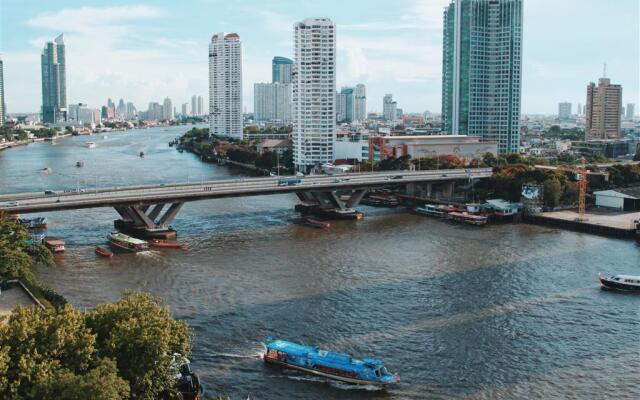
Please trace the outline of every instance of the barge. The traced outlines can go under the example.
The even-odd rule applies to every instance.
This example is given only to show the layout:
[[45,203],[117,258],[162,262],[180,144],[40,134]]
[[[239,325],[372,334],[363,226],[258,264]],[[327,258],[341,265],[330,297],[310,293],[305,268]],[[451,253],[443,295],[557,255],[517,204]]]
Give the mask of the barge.
[[465,212],[451,212],[447,214],[447,218],[453,221],[463,223],[469,225],[479,226],[486,225],[488,219],[486,216],[480,215],[469,214]]
[[134,238],[124,234],[117,231],[112,231],[108,236],[108,240],[109,244],[119,249],[131,252],[136,252],[146,251],[150,249],[146,241]]
[[361,360],[352,358],[351,355],[321,350],[317,347],[303,345],[283,340],[273,340],[270,336],[265,342],[266,350],[264,357],[265,363],[293,369],[335,380],[352,384],[384,386],[400,382],[399,374],[391,374],[379,360],[366,358]]
[[46,236],[42,241],[42,242],[48,249],[54,253],[58,253],[66,251],[65,250],[65,242],[53,236]]

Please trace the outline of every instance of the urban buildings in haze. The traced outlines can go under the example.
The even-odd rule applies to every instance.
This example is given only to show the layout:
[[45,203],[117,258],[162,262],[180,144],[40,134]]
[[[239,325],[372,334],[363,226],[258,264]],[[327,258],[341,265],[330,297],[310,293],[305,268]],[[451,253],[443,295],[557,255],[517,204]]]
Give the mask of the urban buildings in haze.
[[191,98],[191,115],[195,116],[196,114],[197,116],[197,96],[195,95],[194,94]]
[[483,141],[497,141],[499,153],[514,153],[518,151],[520,135],[521,83],[522,11],[522,0],[453,0],[444,12],[443,25],[443,66],[442,89],[442,110],[443,130],[449,134],[479,135]]
[[242,115],[242,72],[241,43],[239,35],[235,33],[217,33],[212,36],[209,48],[209,107],[210,133],[215,135],[242,138],[243,134]]
[[173,105],[171,99],[167,97],[167,98],[164,99],[163,104],[163,110],[162,119],[166,120],[170,120],[174,119],[174,115],[173,114],[174,110]]
[[622,97],[622,85],[611,84],[609,77],[600,78],[597,86],[592,81],[587,87],[587,96],[585,112],[585,134],[586,140],[607,139],[620,138]]
[[204,115],[203,97],[200,95],[198,95],[197,98],[197,107],[196,112],[197,110],[197,115],[200,116]]
[[65,46],[62,33],[52,42],[47,42],[41,55],[42,95],[42,108],[43,122],[48,123],[53,123],[64,122],[66,119],[67,106],[66,89],[66,75]]
[[284,125],[291,123],[292,104],[291,99],[292,92],[290,83],[285,83],[276,82],[272,83],[254,83],[254,116],[256,121],[267,122],[273,122],[280,123]]
[[336,49],[335,24],[329,18],[309,18],[294,24],[294,60],[292,76],[293,92],[293,143],[294,163],[297,170],[303,172],[309,171],[314,166],[334,161],[334,144],[336,137]]
[[337,122],[342,123],[350,123],[354,121],[355,117],[355,89],[352,87],[343,87],[340,92],[336,94],[336,118]]
[[3,61],[0,55],[0,126],[4,125],[6,117],[6,109],[4,89]]
[[354,91],[355,99],[355,114],[354,118],[358,121],[365,121],[367,118],[367,109],[366,103],[367,99],[366,90],[366,86],[363,84],[359,84],[355,86],[355,93]]
[[183,103],[181,106],[181,115],[184,116],[188,116],[188,111],[189,103]]
[[389,121],[395,121],[397,118],[397,102],[393,101],[392,94],[386,94],[383,98],[383,116],[384,120]]
[[[635,104],[631,103],[628,103],[626,109],[626,119],[628,120],[632,120],[635,116]],[[1,75],[1,59],[0,61],[0,73]],[[1,86],[0,88],[0,92],[2,90]],[[2,79],[0,75],[0,81]]]
[[566,121],[570,119],[572,115],[572,103],[566,102],[560,102],[558,106],[558,117],[560,121]]
[[291,83],[292,77],[293,60],[285,57],[277,56],[272,59],[272,83]]

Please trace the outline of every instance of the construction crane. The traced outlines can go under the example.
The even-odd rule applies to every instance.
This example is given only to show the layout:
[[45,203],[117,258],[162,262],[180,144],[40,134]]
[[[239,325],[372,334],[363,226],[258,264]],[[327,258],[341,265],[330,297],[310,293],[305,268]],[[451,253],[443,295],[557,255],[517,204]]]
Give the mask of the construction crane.
[[586,195],[588,183],[587,177],[586,162],[584,157],[581,159],[582,165],[579,171],[580,178],[579,183],[579,190],[580,188],[579,197],[579,215],[577,221],[585,221],[588,219],[585,217],[586,207]]

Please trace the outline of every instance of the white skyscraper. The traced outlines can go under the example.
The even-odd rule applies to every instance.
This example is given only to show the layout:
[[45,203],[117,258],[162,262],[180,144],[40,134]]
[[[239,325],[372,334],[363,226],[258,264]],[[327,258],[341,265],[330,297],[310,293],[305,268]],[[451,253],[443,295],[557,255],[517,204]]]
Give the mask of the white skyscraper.
[[4,125],[6,117],[6,111],[4,93],[3,67],[3,62],[0,56],[0,126]]
[[191,98],[191,115],[198,115],[197,104],[197,96],[195,95],[194,94]]
[[397,118],[397,102],[393,101],[392,94],[386,94],[383,99],[383,113],[385,121],[395,121]]
[[355,86],[354,97],[355,95],[355,114],[354,119],[358,121],[362,121],[366,120],[367,115],[366,106],[366,86],[363,84],[359,84]]
[[215,135],[242,138],[243,134],[242,117],[242,74],[241,43],[238,33],[218,33],[213,35],[209,48],[209,101],[210,133]]
[[293,86],[293,109],[294,116],[293,141],[294,163],[298,171],[307,171],[315,165],[334,161],[334,145],[336,134],[336,111],[335,107],[336,99],[336,70],[336,48],[335,25],[329,18],[310,18],[294,24],[294,65],[292,82]]
[[289,124],[291,120],[292,105],[291,100],[291,83],[279,83],[254,83],[254,112],[256,121],[268,121],[279,122],[285,124]]
[[200,116],[204,115],[203,98],[201,95],[197,96],[197,115]]
[[189,103],[182,103],[181,108],[181,114],[183,117],[188,116],[188,111]]
[[163,108],[162,119],[168,120],[172,120],[174,116],[173,115],[173,107],[171,99],[167,97],[166,99],[165,97],[163,104]]

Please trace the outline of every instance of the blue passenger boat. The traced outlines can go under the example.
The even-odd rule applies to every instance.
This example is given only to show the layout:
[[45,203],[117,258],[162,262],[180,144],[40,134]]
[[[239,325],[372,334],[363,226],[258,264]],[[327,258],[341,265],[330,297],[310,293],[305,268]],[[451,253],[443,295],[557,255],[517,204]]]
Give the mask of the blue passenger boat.
[[314,346],[307,346],[283,340],[274,340],[270,337],[265,341],[266,351],[264,358],[265,363],[277,365],[299,370],[313,374],[348,383],[367,385],[387,385],[396,383],[400,381],[399,375],[389,373],[379,360],[366,358],[361,360],[355,359],[346,354],[326,351]]

